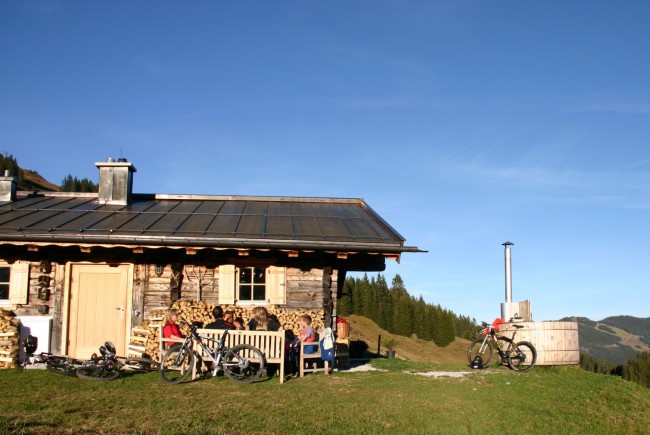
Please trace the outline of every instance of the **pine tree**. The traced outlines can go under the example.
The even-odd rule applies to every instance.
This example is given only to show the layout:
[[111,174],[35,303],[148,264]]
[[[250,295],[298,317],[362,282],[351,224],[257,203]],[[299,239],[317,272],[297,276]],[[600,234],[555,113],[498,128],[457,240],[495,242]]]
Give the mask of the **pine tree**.
[[650,352],[646,351],[638,354],[627,362],[623,368],[623,378],[635,382],[648,388],[650,388]]
[[430,304],[425,302],[422,296],[416,298],[410,295],[400,275],[396,275],[391,282],[391,287],[387,285],[385,277],[381,273],[370,278],[366,274],[361,278],[354,278],[348,277],[345,282],[341,297],[338,302],[338,312],[342,315],[355,314],[364,316],[376,322],[378,326],[398,335],[409,336],[415,333],[418,338],[433,341],[439,346],[445,346],[454,341],[456,336],[471,338],[476,330],[476,321],[466,316],[459,316],[449,310],[444,309],[439,305]]
[[62,191],[67,192],[98,192],[98,186],[94,183],[86,178],[80,180],[76,177],[74,177],[69,173],[62,181],[60,186]]
[[18,180],[22,180],[22,173],[19,166],[17,161],[14,156],[6,152],[2,155],[0,155],[0,176],[4,176],[5,170],[8,170],[8,175],[18,178]]
[[337,304],[337,314],[341,316],[347,316],[352,314],[352,302],[353,286],[351,280],[346,279],[343,285],[342,293],[341,298],[338,299]]

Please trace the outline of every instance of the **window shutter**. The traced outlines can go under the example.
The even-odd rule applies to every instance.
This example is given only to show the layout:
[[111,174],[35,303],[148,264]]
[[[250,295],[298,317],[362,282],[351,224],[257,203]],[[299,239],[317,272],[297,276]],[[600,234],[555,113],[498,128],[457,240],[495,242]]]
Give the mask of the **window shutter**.
[[275,305],[282,305],[286,304],[286,268],[270,266],[267,270],[267,295],[269,303]]
[[235,296],[236,270],[234,265],[221,265],[219,268],[219,305],[233,305],[235,302]]
[[30,265],[29,262],[23,261],[18,261],[11,265],[10,276],[9,295],[11,303],[17,305],[23,305],[28,303],[29,283],[29,269]]

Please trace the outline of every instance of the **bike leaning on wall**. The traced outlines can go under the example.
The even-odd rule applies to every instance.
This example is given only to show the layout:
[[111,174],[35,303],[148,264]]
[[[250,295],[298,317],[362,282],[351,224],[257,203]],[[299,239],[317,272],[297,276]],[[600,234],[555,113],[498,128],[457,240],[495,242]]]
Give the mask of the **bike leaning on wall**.
[[482,321],[482,329],[478,332],[482,336],[473,341],[469,346],[467,356],[470,367],[478,369],[488,367],[496,350],[496,352],[501,364],[506,363],[510,369],[520,372],[528,372],[535,366],[537,358],[537,351],[533,344],[526,341],[515,342],[516,331],[524,327],[515,323],[512,338],[498,334],[499,326],[504,321],[501,319],[497,319],[490,325]]

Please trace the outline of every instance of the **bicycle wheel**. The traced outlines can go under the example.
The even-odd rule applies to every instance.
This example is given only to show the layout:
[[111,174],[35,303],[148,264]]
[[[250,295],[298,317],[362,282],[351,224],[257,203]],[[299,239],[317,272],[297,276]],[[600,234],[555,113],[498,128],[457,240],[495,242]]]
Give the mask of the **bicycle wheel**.
[[151,359],[145,358],[137,358],[135,357],[131,358],[125,358],[122,369],[141,373],[145,373],[159,370],[159,364]]
[[67,357],[61,356],[60,357],[54,356],[50,356],[46,363],[46,369],[51,372],[66,376],[75,377],[77,376],[75,364],[79,363],[81,361],[71,360]]
[[103,362],[98,364],[90,364],[79,367],[76,371],[78,377],[86,380],[99,382],[110,381],[117,379],[120,373],[114,362]]
[[167,383],[174,384],[182,382],[188,378],[194,366],[195,357],[190,349],[183,347],[179,344],[171,347],[165,354],[160,365],[159,373],[163,381]]
[[235,382],[242,383],[250,383],[259,378],[263,371],[264,365],[264,356],[260,350],[250,345],[242,344],[229,349],[224,356],[223,365],[224,372],[228,378]]
[[[478,338],[469,345],[467,356],[470,367],[476,357],[479,356],[479,352],[485,338]],[[483,367],[486,368],[491,361],[493,353],[493,349],[491,343],[488,341],[486,344],[485,348],[480,356],[483,362]]]
[[523,341],[515,344],[512,349],[507,358],[507,363],[511,370],[521,372],[528,372],[533,368],[536,362],[537,352],[534,346],[528,342]]

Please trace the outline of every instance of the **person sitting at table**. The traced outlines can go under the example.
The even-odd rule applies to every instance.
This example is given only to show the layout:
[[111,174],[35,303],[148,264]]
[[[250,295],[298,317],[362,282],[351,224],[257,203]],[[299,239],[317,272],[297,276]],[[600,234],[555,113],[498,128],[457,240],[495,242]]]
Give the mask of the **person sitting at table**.
[[224,314],[223,310],[220,306],[216,306],[213,310],[213,315],[215,320],[204,327],[207,329],[232,329],[234,328],[232,323],[228,322],[224,319]]
[[274,331],[278,331],[282,330],[282,325],[275,319],[270,317],[266,308],[262,307],[255,307],[253,310],[253,318],[251,318],[246,327],[246,330],[250,330],[252,331],[259,330]]
[[179,327],[177,323],[178,321],[178,310],[173,309],[169,309],[166,314],[163,325],[163,334],[164,342],[169,346],[174,343],[182,340],[185,336],[181,332]]

